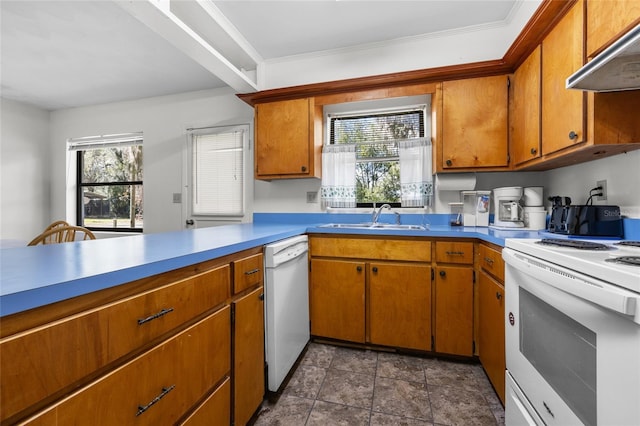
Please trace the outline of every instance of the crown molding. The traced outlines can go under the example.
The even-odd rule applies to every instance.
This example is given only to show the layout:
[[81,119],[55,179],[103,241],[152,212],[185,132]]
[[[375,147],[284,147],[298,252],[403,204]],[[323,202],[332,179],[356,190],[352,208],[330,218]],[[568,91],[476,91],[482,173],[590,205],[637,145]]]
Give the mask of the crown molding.
[[512,73],[542,41],[557,23],[578,0],[544,0],[507,51],[502,59],[462,64],[348,79],[317,83],[273,89],[250,93],[236,94],[240,99],[252,106],[259,103],[358,91],[362,91],[445,81],[505,74]]

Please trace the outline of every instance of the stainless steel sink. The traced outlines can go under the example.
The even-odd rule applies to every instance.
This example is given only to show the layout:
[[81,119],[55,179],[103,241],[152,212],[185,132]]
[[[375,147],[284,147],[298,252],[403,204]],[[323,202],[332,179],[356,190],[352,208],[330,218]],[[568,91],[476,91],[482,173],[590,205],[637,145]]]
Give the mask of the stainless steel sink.
[[390,230],[426,230],[425,226],[417,225],[412,225],[376,223],[377,224],[369,223],[350,224],[346,223],[330,223],[328,224],[321,225],[318,227],[331,228],[353,229]]

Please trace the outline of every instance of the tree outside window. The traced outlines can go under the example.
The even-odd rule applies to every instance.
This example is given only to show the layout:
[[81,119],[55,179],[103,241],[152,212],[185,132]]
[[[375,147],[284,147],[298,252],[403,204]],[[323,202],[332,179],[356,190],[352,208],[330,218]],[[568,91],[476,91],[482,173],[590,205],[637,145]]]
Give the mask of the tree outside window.
[[423,137],[425,132],[424,127],[424,112],[420,110],[399,112],[335,117],[331,118],[330,143],[341,144],[356,144],[356,198],[358,206],[369,206],[373,204],[389,203],[393,206],[399,206],[401,201],[400,166],[398,148],[398,141]]
[[143,226],[143,154],[142,145],[123,146],[96,148],[78,151],[78,221],[79,225],[95,230],[134,231],[142,232]]

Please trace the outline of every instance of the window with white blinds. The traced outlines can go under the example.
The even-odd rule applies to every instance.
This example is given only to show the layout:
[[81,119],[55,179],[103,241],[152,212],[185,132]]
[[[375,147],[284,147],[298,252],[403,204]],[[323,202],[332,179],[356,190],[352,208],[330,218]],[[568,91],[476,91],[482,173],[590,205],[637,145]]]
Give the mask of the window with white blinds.
[[248,126],[212,129],[210,133],[193,135],[191,161],[191,190],[192,214],[197,215],[226,216],[242,216],[244,212],[244,152],[247,138]]

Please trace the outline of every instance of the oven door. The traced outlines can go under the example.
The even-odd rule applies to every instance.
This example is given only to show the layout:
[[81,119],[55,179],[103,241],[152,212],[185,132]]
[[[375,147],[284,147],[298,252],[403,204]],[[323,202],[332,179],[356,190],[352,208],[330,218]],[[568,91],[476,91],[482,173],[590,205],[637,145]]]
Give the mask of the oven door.
[[[634,321],[640,308],[639,295],[505,248],[502,253],[506,263],[505,279],[506,293],[506,357],[507,369],[532,407],[547,425],[640,425],[640,325]],[[581,298],[575,284],[588,287],[589,299],[603,301],[608,307]],[[629,314],[616,313],[612,308],[624,311]]]

